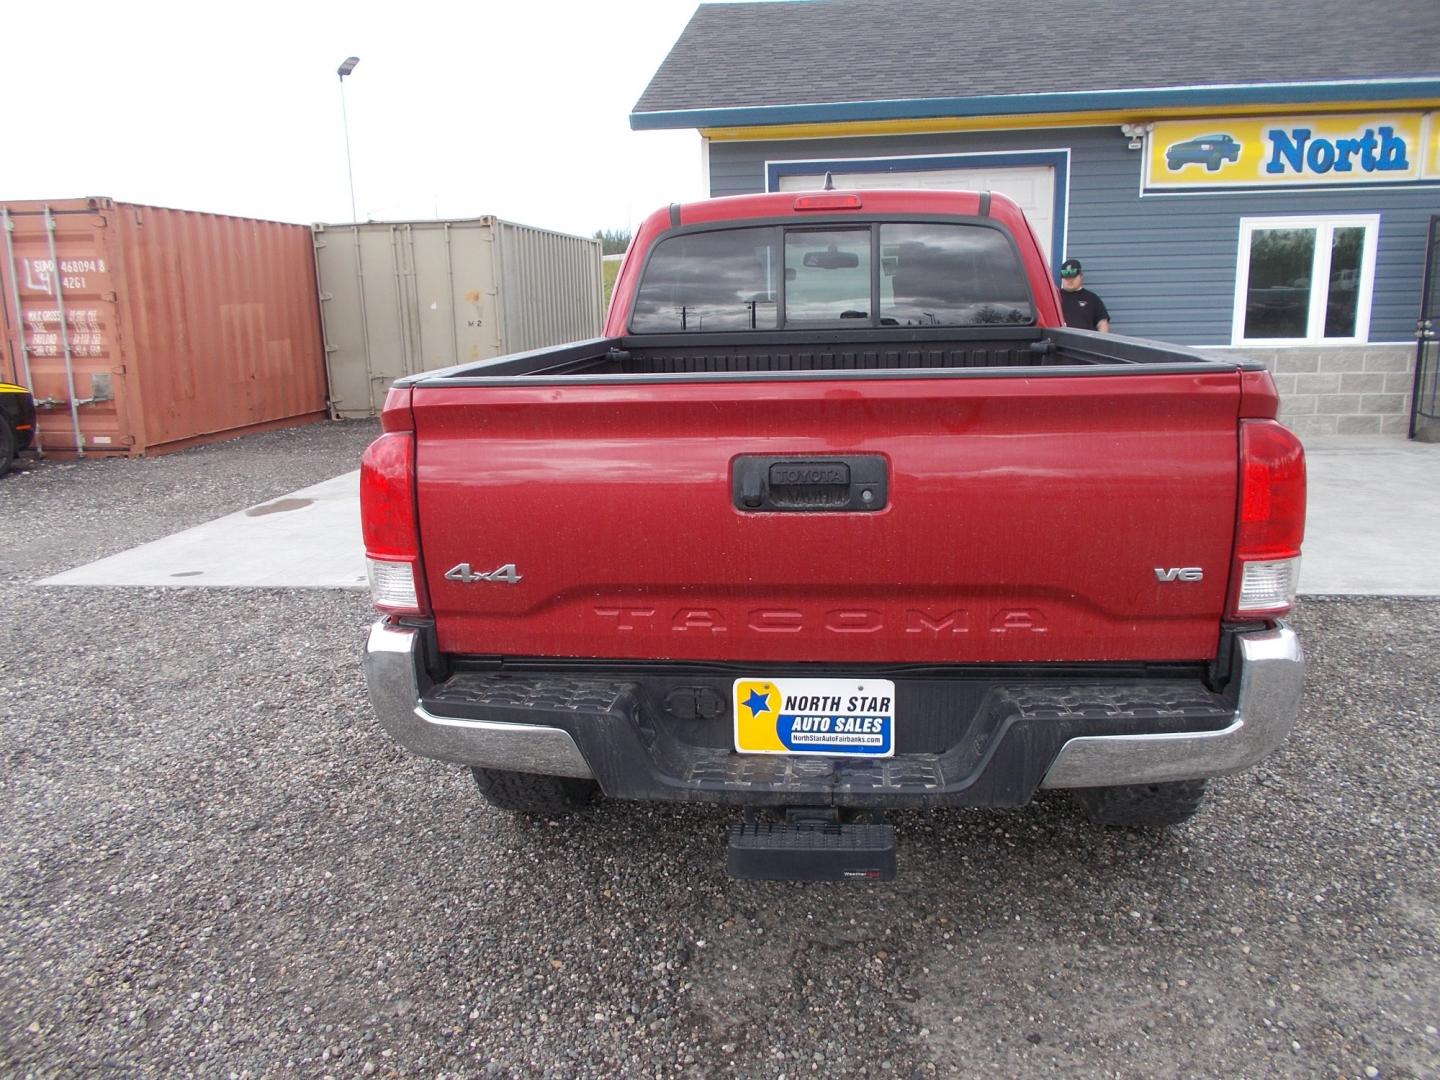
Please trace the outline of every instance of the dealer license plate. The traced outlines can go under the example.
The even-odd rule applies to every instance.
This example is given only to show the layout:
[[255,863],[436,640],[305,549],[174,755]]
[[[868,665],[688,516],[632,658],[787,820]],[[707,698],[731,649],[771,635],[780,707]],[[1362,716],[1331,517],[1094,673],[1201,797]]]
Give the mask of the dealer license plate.
[[893,681],[878,679],[736,678],[732,693],[735,721],[735,749],[740,753],[799,754],[837,756],[890,757],[894,752],[895,691]]

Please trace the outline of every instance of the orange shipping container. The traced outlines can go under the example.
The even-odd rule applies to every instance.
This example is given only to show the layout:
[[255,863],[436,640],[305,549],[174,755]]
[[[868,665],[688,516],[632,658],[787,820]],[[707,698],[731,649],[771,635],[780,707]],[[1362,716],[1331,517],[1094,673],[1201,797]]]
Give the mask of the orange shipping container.
[[0,377],[31,386],[38,403],[40,443],[45,453],[151,455],[236,435],[322,419],[326,408],[326,381],[311,231],[303,226],[91,199],[1,203],[0,310],[4,311]]

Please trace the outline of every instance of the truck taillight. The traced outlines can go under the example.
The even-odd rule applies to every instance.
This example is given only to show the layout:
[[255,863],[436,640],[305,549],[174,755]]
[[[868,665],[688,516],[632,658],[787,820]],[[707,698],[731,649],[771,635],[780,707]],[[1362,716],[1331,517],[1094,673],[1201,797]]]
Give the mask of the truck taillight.
[[360,494],[362,529],[372,601],[377,609],[395,615],[418,615],[426,613],[419,549],[414,483],[414,434],[409,431],[393,431],[382,435],[367,448],[361,460]]
[[1306,510],[1306,474],[1303,448],[1298,438],[1275,420],[1247,419],[1240,421],[1240,492],[1230,617],[1239,620],[1274,617],[1290,611],[1297,590]]

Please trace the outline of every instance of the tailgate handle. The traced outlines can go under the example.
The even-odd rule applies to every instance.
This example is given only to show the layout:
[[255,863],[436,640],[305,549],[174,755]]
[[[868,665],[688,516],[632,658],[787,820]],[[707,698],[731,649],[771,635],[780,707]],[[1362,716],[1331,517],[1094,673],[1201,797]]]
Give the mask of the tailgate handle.
[[888,503],[888,466],[885,458],[878,455],[866,455],[814,458],[782,456],[742,455],[734,459],[732,465],[732,499],[734,507],[743,512],[869,512],[883,509]]

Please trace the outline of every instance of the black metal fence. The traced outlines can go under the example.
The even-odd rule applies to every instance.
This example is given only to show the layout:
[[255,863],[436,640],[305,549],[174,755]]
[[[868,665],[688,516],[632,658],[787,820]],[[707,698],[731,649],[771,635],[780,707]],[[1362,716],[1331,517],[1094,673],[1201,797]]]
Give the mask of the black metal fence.
[[1440,214],[1430,218],[1421,310],[1417,326],[1417,351],[1411,410],[1410,437],[1415,438],[1424,421],[1440,421]]

